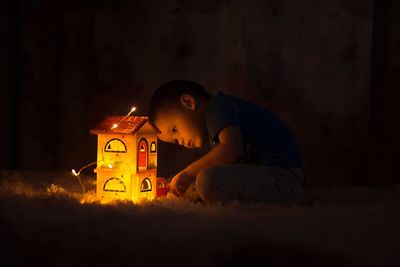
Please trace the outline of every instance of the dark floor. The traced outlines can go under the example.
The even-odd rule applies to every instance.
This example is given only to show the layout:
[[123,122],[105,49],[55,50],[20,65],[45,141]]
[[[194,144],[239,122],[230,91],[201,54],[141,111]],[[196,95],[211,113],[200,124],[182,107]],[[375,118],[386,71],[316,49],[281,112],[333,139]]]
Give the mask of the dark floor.
[[225,207],[218,206],[208,207],[183,201],[165,200],[139,205],[124,203],[112,205],[99,205],[93,201],[93,178],[83,177],[88,191],[86,204],[80,204],[80,187],[74,177],[67,173],[46,173],[1,171],[0,202],[1,220],[0,235],[1,253],[0,266],[153,266],[157,265],[172,266],[360,266],[400,266],[400,247],[398,243],[400,236],[400,186],[376,188],[358,187],[307,188],[304,203],[294,206],[255,204],[235,204]]

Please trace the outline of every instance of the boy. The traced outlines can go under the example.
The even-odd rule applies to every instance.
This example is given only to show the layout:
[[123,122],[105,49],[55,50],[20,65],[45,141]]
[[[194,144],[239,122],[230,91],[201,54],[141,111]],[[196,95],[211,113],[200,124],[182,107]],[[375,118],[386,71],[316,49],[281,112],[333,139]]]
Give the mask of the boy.
[[158,137],[162,141],[174,143],[189,148],[198,148],[211,143],[213,146],[209,152],[188,166],[173,177],[169,185],[169,190],[176,196],[184,196],[193,200],[197,196],[205,203],[214,204],[218,203],[227,204],[236,201],[259,201],[271,203],[290,203],[300,201],[302,193],[302,184],[304,183],[302,158],[289,130],[279,119],[266,109],[259,107],[240,98],[220,93],[213,97],[199,84],[191,81],[181,80],[174,80],[161,85],[152,96],[149,108],[149,119],[161,132]]

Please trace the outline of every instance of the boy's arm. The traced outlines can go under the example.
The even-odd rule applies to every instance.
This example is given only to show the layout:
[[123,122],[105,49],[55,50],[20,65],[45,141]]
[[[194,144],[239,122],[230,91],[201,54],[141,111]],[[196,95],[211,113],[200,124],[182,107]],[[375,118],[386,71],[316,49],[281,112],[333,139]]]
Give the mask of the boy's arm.
[[204,168],[219,165],[228,164],[233,162],[239,158],[242,154],[243,150],[243,136],[241,131],[238,126],[229,126],[224,128],[219,132],[218,137],[220,142],[216,145],[206,154],[202,157],[191,164],[183,170],[193,177],[196,177],[200,170]]
[[169,185],[169,191],[178,196],[184,194],[189,185],[194,182],[199,172],[204,168],[219,165],[232,163],[241,156],[243,149],[243,137],[240,128],[236,126],[229,126],[224,128],[219,132],[218,136],[220,143],[216,145],[206,154],[202,157],[191,164],[179,173],[173,177]]

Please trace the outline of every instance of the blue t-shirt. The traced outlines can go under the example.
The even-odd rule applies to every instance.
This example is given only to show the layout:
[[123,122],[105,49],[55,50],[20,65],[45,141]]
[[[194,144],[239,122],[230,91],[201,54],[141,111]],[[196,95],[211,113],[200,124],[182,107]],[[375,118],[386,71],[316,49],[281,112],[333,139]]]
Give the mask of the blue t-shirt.
[[303,163],[301,155],[289,129],[280,119],[267,109],[258,106],[240,98],[220,92],[210,100],[205,111],[205,120],[211,144],[215,144],[219,143],[218,136],[219,132],[224,128],[228,126],[239,126],[243,136],[244,146],[243,156],[237,162],[247,164],[264,164],[268,166],[281,167],[296,167],[303,168]]

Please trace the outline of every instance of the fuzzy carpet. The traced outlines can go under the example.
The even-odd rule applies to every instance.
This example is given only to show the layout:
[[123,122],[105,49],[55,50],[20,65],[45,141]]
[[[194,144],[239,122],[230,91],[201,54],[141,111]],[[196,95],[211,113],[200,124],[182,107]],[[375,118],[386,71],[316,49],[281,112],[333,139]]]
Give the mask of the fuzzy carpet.
[[303,203],[295,206],[256,204],[234,204],[227,206],[205,206],[181,200],[164,199],[145,204],[117,203],[110,205],[100,205],[94,201],[94,177],[82,177],[86,190],[86,203],[80,204],[83,197],[80,185],[75,177],[68,173],[18,172],[3,170],[0,174],[0,266],[197,266],[400,266],[400,185],[378,188],[359,187],[333,188],[307,188]]

